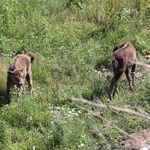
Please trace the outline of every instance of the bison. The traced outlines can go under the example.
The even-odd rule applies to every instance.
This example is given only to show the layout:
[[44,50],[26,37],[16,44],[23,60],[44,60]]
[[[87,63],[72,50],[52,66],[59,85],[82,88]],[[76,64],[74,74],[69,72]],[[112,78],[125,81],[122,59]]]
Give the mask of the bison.
[[21,89],[24,84],[25,84],[25,79],[28,82],[30,94],[32,94],[32,77],[31,64],[35,58],[35,55],[32,53],[30,52],[26,54],[17,54],[13,59],[10,65],[9,69],[7,73],[7,85],[6,94],[6,98],[9,104],[10,102],[10,92],[11,88],[15,86],[15,84],[17,88]]
[[[134,77],[136,66],[136,50],[130,42],[126,42],[118,45],[113,49],[113,53],[111,58],[112,64],[114,75],[111,81],[109,94],[109,98],[111,101],[114,97],[116,91],[117,93],[117,82],[119,78],[120,78],[124,71],[126,76],[126,77],[128,81],[130,90],[133,91],[134,81]],[[129,68],[131,68],[131,73],[130,75]]]

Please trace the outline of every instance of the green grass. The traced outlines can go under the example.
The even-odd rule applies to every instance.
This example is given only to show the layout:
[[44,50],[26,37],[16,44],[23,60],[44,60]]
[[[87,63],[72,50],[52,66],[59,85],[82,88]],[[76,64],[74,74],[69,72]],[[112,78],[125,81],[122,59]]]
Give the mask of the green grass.
[[[49,0],[40,0],[36,1],[30,0],[23,1],[19,0],[7,1],[9,0],[1,0],[0,5],[0,98],[0,149],[12,150],[41,149],[65,150],[66,149],[77,150],[88,150],[100,148],[105,150],[110,149],[109,144],[113,143],[119,145],[118,140],[126,137],[115,129],[112,125],[116,125],[125,131],[129,133],[135,132],[149,127],[150,121],[127,113],[110,111],[109,109],[100,109],[82,103],[78,104],[74,102],[70,101],[70,97],[84,98],[97,103],[101,102],[124,108],[125,107],[135,110],[144,111],[150,114],[150,93],[149,95],[150,86],[149,75],[144,67],[138,67],[138,72],[142,73],[142,77],[137,77],[135,83],[135,89],[134,93],[129,91],[127,82],[124,75],[119,81],[119,92],[112,101],[108,101],[108,94],[112,69],[110,59],[113,47],[120,42],[131,41],[137,50],[138,60],[145,62],[143,55],[149,53],[150,38],[149,37],[149,23],[150,15],[149,1],[141,0],[131,1],[116,0],[110,1],[106,0],[98,1],[86,1],[74,0],[70,5],[66,5],[69,0],[61,1]],[[14,53],[19,52],[25,53],[31,51],[36,54],[36,58],[32,65],[33,77],[33,96],[30,97],[26,87],[18,103],[14,95],[11,104],[7,105],[5,99],[6,81],[7,71],[11,60]],[[88,112],[88,109],[98,113],[110,123],[106,123],[102,118],[95,117]],[[95,137],[92,134],[95,127],[104,137],[99,136]],[[99,71],[99,73],[94,71],[95,70]]]

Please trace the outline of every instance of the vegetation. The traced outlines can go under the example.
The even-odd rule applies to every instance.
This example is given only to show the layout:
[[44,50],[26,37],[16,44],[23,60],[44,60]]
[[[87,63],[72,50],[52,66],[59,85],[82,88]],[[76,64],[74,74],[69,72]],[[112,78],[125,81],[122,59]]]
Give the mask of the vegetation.
[[[149,127],[150,121],[146,119],[132,115],[128,113],[113,111],[108,108],[102,109],[86,104],[78,103],[71,101],[71,97],[83,98],[95,103],[103,103],[125,108],[129,108],[138,111],[150,114],[150,84],[149,75],[146,68],[138,66],[135,84],[135,90],[132,94],[128,89],[125,77],[122,77],[119,83],[119,91],[114,100],[108,102],[108,93],[112,72],[110,60],[113,47],[117,44],[122,42],[129,41],[136,47],[139,61],[145,62],[143,55],[148,54],[150,50],[150,28],[149,24],[150,18],[150,0],[56,0],[1,0],[0,3],[0,107],[0,149],[13,150],[25,150],[29,149],[44,150],[52,149],[53,150],[64,150],[69,149],[74,150],[78,149],[82,150],[101,149],[105,150],[110,149],[110,145],[119,145],[119,140],[127,138],[127,135],[121,134],[114,126],[114,124],[129,134]],[[7,105],[5,100],[6,76],[10,61],[16,52],[26,53],[31,51],[37,55],[32,67],[34,87],[33,96],[29,96],[26,87],[18,103],[14,94],[11,104]],[[101,117],[96,117],[88,111],[98,112]]]

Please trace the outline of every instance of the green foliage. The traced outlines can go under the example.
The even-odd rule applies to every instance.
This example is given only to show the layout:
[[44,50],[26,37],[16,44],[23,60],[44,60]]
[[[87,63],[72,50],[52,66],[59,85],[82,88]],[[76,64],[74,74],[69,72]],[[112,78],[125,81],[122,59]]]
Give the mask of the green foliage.
[[[109,143],[119,144],[118,141],[122,136],[112,125],[116,125],[128,132],[134,132],[149,127],[149,122],[145,120],[126,113],[113,112],[108,109],[98,109],[93,106],[82,105],[78,105],[68,100],[72,97],[85,98],[93,102],[101,102],[114,105],[120,107],[127,107],[131,109],[144,111],[149,114],[150,94],[149,95],[150,85],[148,70],[139,67],[136,72],[142,74],[140,77],[136,76],[135,90],[132,94],[128,89],[127,82],[124,75],[119,82],[119,93],[115,95],[114,101],[108,101],[108,94],[110,83],[112,76],[112,69],[110,59],[113,47],[117,44],[122,42],[131,41],[137,50],[138,59],[142,60],[142,54],[149,54],[150,43],[149,24],[150,15],[149,0],[130,0],[126,1],[122,0],[64,0],[24,0],[1,0],[0,3],[0,95],[0,145],[1,149],[15,150],[38,149],[47,149],[60,150],[69,149],[74,150],[78,149],[83,150],[100,149],[110,149]],[[23,93],[17,101],[16,96],[12,94],[12,101],[10,105],[6,105],[5,95],[7,72],[12,56],[17,52],[23,53],[33,51],[36,55],[36,58],[32,65],[33,77],[33,94],[31,98],[27,92],[28,87],[25,87]],[[107,123],[102,119],[93,116],[85,110],[91,110],[97,112],[108,121]],[[92,133],[95,128],[105,137],[98,136],[94,137]],[[83,111],[80,107],[85,108]]]

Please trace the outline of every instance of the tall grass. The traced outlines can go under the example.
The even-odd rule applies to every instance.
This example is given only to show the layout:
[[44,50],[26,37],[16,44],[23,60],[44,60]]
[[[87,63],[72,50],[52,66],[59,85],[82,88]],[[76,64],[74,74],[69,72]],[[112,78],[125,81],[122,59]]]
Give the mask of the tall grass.
[[[118,140],[125,137],[112,127],[113,123],[129,133],[145,128],[149,127],[149,122],[131,115],[122,113],[112,112],[108,109],[104,110],[100,110],[94,107],[80,104],[80,106],[69,101],[70,97],[86,98],[91,101],[107,103],[122,107],[126,106],[132,109],[140,109],[146,111],[149,115],[149,73],[147,76],[144,68],[138,68],[139,72],[145,71],[139,79],[137,75],[135,90],[134,94],[129,92],[125,77],[123,76],[119,84],[120,91],[113,101],[109,102],[107,94],[109,89],[110,80],[112,76],[111,69],[110,58],[114,45],[126,41],[131,41],[136,48],[139,60],[143,54],[149,53],[150,38],[149,38],[149,21],[150,15],[149,0],[89,0],[80,1],[74,0],[67,8],[66,5],[70,0],[36,0],[38,1],[30,0],[0,0],[0,53],[3,57],[0,57],[0,103],[1,107],[0,124],[0,145],[1,149],[11,149],[15,150],[20,149],[69,149],[73,150],[80,149],[109,149],[109,144],[113,143],[118,144]],[[6,76],[10,61],[15,52],[19,52],[24,53],[30,51],[36,53],[36,58],[32,65],[33,77],[33,96],[30,97],[26,88],[20,99],[19,104],[15,102],[15,97],[12,97],[12,101],[10,105],[5,105]],[[91,110],[100,113],[109,123],[107,124],[101,119],[94,117],[84,110]],[[99,136],[99,132],[104,136]],[[84,108],[82,111],[80,107]]]

